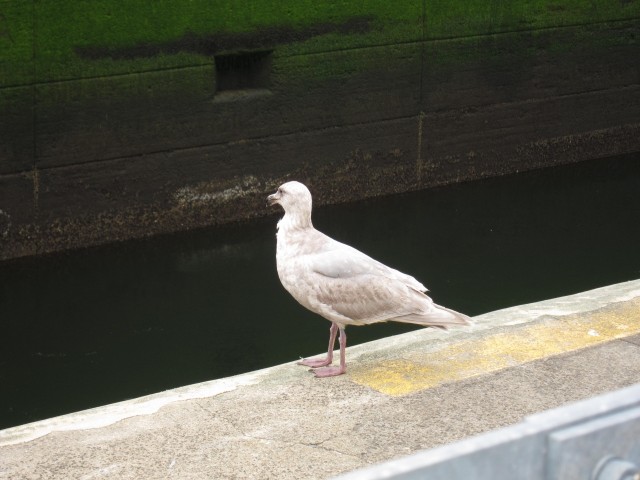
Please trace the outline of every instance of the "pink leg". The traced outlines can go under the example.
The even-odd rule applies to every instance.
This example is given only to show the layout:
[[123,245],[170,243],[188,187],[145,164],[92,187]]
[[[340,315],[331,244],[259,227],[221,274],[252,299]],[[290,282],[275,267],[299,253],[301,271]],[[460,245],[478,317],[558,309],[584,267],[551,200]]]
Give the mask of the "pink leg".
[[296,364],[307,366],[312,368],[316,368],[326,366],[332,364],[334,346],[338,330],[338,327],[336,323],[332,323],[330,330],[330,336],[327,357],[324,359],[318,359],[314,360],[308,359],[303,359]]
[[344,328],[340,328],[340,334],[339,338],[340,348],[340,367],[329,367],[319,368],[313,372],[316,377],[328,377],[340,375],[346,373],[346,336]]

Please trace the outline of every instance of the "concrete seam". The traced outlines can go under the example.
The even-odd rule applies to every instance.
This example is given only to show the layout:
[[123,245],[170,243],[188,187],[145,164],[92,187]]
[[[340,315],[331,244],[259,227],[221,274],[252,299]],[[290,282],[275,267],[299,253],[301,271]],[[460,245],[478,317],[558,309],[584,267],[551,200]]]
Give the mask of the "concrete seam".
[[418,115],[417,149],[416,168],[416,175],[417,183],[420,187],[422,184],[423,156],[423,124],[424,120],[423,103],[424,99],[423,94],[425,70],[425,58],[426,52],[425,48],[426,30],[426,0],[423,0],[422,5],[422,37],[420,65],[419,90],[419,95],[418,93],[420,111]]
[[423,129],[425,114],[421,111],[418,116],[418,139],[416,173],[417,181],[418,185],[422,185],[423,158]]
[[576,29],[582,27],[597,26],[620,23],[640,21],[640,17],[632,17],[630,18],[621,18],[590,23],[581,23],[562,25],[558,25],[525,29],[519,29],[500,31],[492,33],[488,32],[477,34],[473,34],[457,36],[452,36],[426,39],[427,42],[433,42],[448,41],[462,39],[479,38],[484,37],[506,35],[510,35],[518,33],[530,32],[534,33],[543,31],[562,30]]
[[640,348],[640,344],[630,340],[629,337],[624,337],[619,339],[617,340],[619,340],[627,343],[635,347]]
[[[33,161],[32,165],[33,195],[33,201],[34,215],[36,228],[39,230],[40,221],[39,194],[40,187],[39,182],[37,141],[38,137],[37,133],[38,123],[38,105],[37,86],[35,82],[38,74],[37,67],[36,32],[37,28],[36,15],[36,2],[33,0],[32,5],[31,14],[32,18],[31,41],[32,81],[34,82],[31,86],[31,106],[32,136],[31,153]],[[44,249],[42,236],[38,233],[35,243],[35,254],[42,254]]]
[[[104,158],[87,161],[77,161],[51,166],[41,166],[40,171],[83,165],[96,164],[106,162],[140,158],[151,155],[176,152],[184,152],[209,147],[225,145],[233,145],[239,142],[256,141],[273,138],[280,138],[307,133],[311,134],[337,128],[339,127],[334,125],[311,129],[303,129],[272,135],[256,137],[251,137],[235,140],[194,145],[178,148],[174,148],[152,151],[147,151],[143,153],[121,156]],[[528,99],[513,102],[506,102],[490,104],[476,105],[474,109],[494,109],[508,106],[540,103],[549,101],[549,97]],[[552,97],[557,99],[587,96],[598,93],[620,90],[634,90],[640,87],[639,83],[633,85],[608,89],[600,89],[589,91],[559,95]],[[371,125],[379,123],[390,122],[415,118],[415,114],[410,115],[345,124],[344,127],[354,127]],[[457,108],[434,112],[420,112],[419,115],[426,118],[438,115],[457,114],[464,109]],[[420,138],[418,144],[421,149],[425,138]],[[640,125],[640,123],[623,124],[623,126],[633,126]],[[421,156],[420,150],[417,156]]]

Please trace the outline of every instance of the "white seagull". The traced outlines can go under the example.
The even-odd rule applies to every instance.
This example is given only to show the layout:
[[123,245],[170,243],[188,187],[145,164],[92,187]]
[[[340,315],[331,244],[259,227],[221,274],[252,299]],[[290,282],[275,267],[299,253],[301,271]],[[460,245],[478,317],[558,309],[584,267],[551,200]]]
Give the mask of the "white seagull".
[[[346,345],[346,325],[365,325],[379,322],[396,321],[446,329],[450,326],[470,324],[470,317],[435,304],[425,293],[427,289],[413,277],[386,266],[354,248],[333,239],[315,229],[311,222],[312,198],[306,186],[296,180],[280,185],[276,193],[268,196],[266,205],[280,204],[286,213],[277,225],[277,247],[276,258],[278,275],[283,286],[301,305],[325,318],[331,322],[328,353],[324,359],[303,359],[298,364],[313,368],[316,377],[328,377],[346,373],[345,349]],[[339,330],[340,366],[332,366],[334,343]]]

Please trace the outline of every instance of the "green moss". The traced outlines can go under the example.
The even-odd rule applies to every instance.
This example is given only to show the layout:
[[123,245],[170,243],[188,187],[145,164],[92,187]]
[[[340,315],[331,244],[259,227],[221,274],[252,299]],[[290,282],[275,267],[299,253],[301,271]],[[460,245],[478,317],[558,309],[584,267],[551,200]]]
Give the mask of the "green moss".
[[34,67],[33,62],[33,7],[30,2],[22,1],[0,2],[0,87],[30,84],[33,80]]
[[444,2],[427,0],[425,16],[426,20],[425,31],[428,39],[446,38],[543,28],[585,24],[616,20],[637,18],[640,14],[640,0],[620,1],[600,0],[451,0]]
[[535,58],[541,54],[548,56],[567,56],[567,61],[571,61],[573,55],[581,51],[591,51],[594,58],[598,55],[607,55],[612,49],[631,48],[638,48],[637,32],[640,27],[638,19],[629,21],[616,22],[614,30],[610,23],[597,23],[587,26],[563,29],[542,29],[517,31],[506,33],[459,37],[429,41],[425,42],[425,57],[432,71],[441,68],[457,70],[462,65],[480,62],[491,62],[498,66],[503,64],[536,62]]
[[[20,37],[20,42],[4,43],[2,66],[6,76],[0,85],[28,83],[30,77],[24,73],[23,65],[31,65],[26,74],[35,71],[36,82],[117,74],[205,64],[211,62],[211,56],[185,48],[170,46],[186,39],[196,43],[214,35],[254,35],[259,38],[262,32],[282,28],[291,39],[280,39],[277,45],[264,45],[277,48],[278,56],[420,40],[422,28],[422,0],[398,4],[384,0],[372,0],[363,5],[360,1],[318,2],[311,0],[266,1],[208,0],[157,0],[153,2],[133,2],[126,0],[95,0],[88,2],[73,0],[33,3],[17,0],[0,4],[0,14],[7,18],[6,22]],[[91,49],[107,52],[129,51],[150,45],[159,46],[153,55],[130,55],[129,59],[118,55],[94,55],[92,59],[79,53]],[[370,18],[366,31],[349,31],[348,23],[352,18]],[[323,33],[323,26],[336,25],[334,29]],[[30,57],[35,50],[35,68]],[[304,35],[305,29],[311,29],[311,34]],[[37,26],[32,36],[33,24]],[[33,38],[35,49],[30,45]]]
[[[129,0],[55,1],[0,0],[0,87],[44,82],[211,64],[211,54],[181,46],[181,42],[206,42],[216,35],[253,35],[264,40],[263,48],[275,48],[274,56],[279,57],[421,41],[423,37],[423,19],[426,39],[451,38],[591,23],[640,17],[640,0],[447,0],[416,0],[397,2],[385,0],[319,2],[315,0],[283,0],[278,2],[263,0],[156,0],[152,2],[133,2]],[[366,28],[349,29],[349,21],[366,18]],[[285,33],[276,41],[270,41],[267,34],[278,29]],[[144,54],[136,54],[136,49],[154,46]],[[232,43],[224,48],[234,50]]]

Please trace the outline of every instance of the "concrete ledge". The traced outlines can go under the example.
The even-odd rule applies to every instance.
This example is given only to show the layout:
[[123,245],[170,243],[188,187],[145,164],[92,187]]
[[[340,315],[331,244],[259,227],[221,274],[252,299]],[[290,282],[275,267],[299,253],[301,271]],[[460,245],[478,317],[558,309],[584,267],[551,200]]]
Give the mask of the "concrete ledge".
[[640,382],[640,279],[565,297],[478,315],[475,326],[446,333],[427,329],[348,348],[348,375],[329,379],[314,379],[303,367],[287,364],[233,377],[180,388],[124,402],[0,431],[0,478],[324,478],[515,423],[530,414]]

